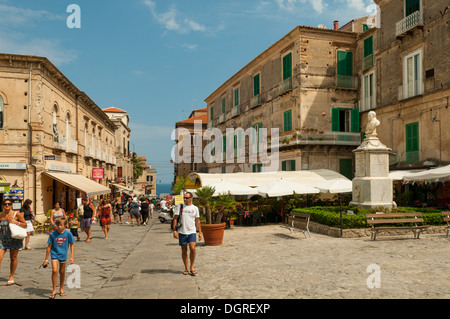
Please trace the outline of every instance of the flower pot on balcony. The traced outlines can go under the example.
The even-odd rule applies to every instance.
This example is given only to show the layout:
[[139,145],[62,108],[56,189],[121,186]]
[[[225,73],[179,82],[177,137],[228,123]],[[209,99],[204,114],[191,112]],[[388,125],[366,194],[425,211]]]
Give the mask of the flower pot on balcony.
[[201,227],[202,232],[205,243],[205,244],[210,246],[221,245],[223,240],[224,231],[225,229],[226,223],[223,223],[219,224],[202,224]]

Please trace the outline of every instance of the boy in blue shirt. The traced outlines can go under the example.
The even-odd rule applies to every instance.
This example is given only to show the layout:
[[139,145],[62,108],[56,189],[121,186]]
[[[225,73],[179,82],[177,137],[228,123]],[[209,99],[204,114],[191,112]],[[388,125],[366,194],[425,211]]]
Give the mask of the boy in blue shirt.
[[48,266],[48,258],[51,253],[52,271],[52,278],[53,290],[50,299],[54,299],[56,294],[57,278],[59,267],[60,281],[60,296],[64,296],[66,295],[63,288],[65,277],[65,269],[68,250],[70,247],[71,255],[69,263],[73,265],[74,251],[74,236],[64,228],[68,220],[63,217],[58,219],[55,221],[56,229],[49,236],[45,260],[43,264],[44,268]]

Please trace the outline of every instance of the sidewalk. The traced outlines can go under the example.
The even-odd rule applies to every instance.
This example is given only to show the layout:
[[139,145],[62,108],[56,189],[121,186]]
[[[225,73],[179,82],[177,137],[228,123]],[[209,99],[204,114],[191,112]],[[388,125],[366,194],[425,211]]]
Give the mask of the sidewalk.
[[[341,239],[312,233],[312,239],[305,239],[301,233],[291,236],[289,231],[276,225],[268,225],[253,227],[233,227],[225,231],[224,243],[220,246],[205,246],[203,242],[198,243],[196,265],[198,275],[194,277],[181,274],[184,269],[177,240],[172,237],[169,226],[153,219],[149,226],[111,225],[109,240],[104,240],[100,227],[95,224],[92,229],[93,239],[91,243],[84,243],[85,233],[81,234],[81,241],[75,243],[75,264],[81,268],[81,288],[65,289],[68,296],[56,299],[232,299],[276,299],[329,298],[335,299],[404,298],[450,298],[450,263],[450,239],[443,234],[423,234],[419,240],[412,239],[412,234],[393,237],[379,237],[376,242],[366,238]],[[9,252],[5,255],[0,272],[0,298],[7,299],[19,298],[36,299],[47,299],[51,292],[50,268],[37,269],[44,259],[48,234],[32,236],[31,243],[32,250],[19,252],[19,263],[15,278],[17,285],[5,287],[9,272]],[[379,267],[380,288],[369,288],[367,282],[372,273],[367,272],[368,266],[374,264]]]

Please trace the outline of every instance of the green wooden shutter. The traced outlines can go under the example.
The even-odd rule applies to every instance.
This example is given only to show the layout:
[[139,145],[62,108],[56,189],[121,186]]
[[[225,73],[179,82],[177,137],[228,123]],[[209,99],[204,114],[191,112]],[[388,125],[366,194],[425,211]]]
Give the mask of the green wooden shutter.
[[222,100],[222,114],[225,114],[226,102],[224,97]]
[[290,169],[291,171],[295,171],[296,169],[295,164],[295,160],[291,160],[291,162],[290,167],[291,165]]
[[348,76],[352,76],[353,74],[353,52],[343,51],[338,51],[338,69],[337,74],[339,75]]
[[335,132],[339,132],[340,130],[340,109],[338,108],[333,108],[332,111],[332,131]]
[[351,180],[353,179],[353,163],[352,159],[340,159],[339,162],[339,173]]
[[370,37],[364,40],[364,57],[366,57],[372,54],[373,54],[373,36]]
[[237,88],[236,90],[235,88],[234,95],[234,106],[239,106],[239,88]]
[[289,110],[284,112],[284,132],[291,131],[292,129],[292,110]]
[[286,171],[287,170],[286,167],[287,161],[282,161],[282,171]]
[[210,110],[210,117],[211,123],[213,121],[214,117],[214,107],[211,107]]
[[360,132],[360,116],[359,109],[357,108],[351,110],[351,132],[356,132],[354,133]]
[[416,122],[415,123],[411,123],[406,125],[406,162],[409,163],[414,163],[419,161],[419,124],[420,123]]
[[283,80],[292,77],[292,53],[290,53],[283,57]]
[[405,5],[405,16],[408,16],[416,11],[420,10],[420,0],[406,0]]
[[254,96],[255,96],[259,94],[260,94],[260,74],[258,74],[254,76]]

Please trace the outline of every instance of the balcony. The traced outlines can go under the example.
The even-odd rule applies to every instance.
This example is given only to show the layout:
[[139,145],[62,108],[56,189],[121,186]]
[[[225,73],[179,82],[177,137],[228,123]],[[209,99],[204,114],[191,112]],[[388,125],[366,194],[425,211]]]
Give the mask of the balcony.
[[337,75],[337,82],[336,84],[337,88],[342,89],[347,89],[356,90],[357,88],[357,77],[351,76]]
[[60,151],[66,151],[68,146],[67,139],[65,136],[60,135],[58,136],[54,136],[53,141],[53,149]]
[[258,94],[254,96],[250,101],[250,108],[251,108],[261,105],[261,98],[260,94]]
[[423,26],[423,12],[422,10],[418,10],[396,23],[396,37],[400,38],[405,36],[408,32],[411,32],[414,28]]
[[85,157],[88,158],[94,158],[95,156],[95,151],[93,147],[91,146],[86,146],[85,149]]
[[[359,146],[361,143],[361,133],[341,132],[334,132],[330,131],[317,133],[318,132],[309,132],[293,131],[290,133],[286,134],[279,137],[279,147],[297,145],[342,145]],[[272,147],[276,147],[276,145],[272,145]]]
[[220,115],[219,118],[219,124],[224,123],[226,120],[226,113],[224,113]]
[[373,54],[371,54],[363,58],[363,70],[365,70],[373,66],[374,64]]
[[239,106],[234,106],[231,111],[231,117],[235,117],[239,115],[240,113]]
[[292,91],[292,77],[287,77],[289,78],[284,79],[281,85],[281,91],[280,93],[281,95],[286,93]]
[[68,144],[66,152],[68,153],[77,154],[78,154],[78,142],[79,141],[68,138]]
[[422,81],[412,81],[398,87],[398,99],[399,101],[410,98],[416,96],[422,95],[424,90]]

